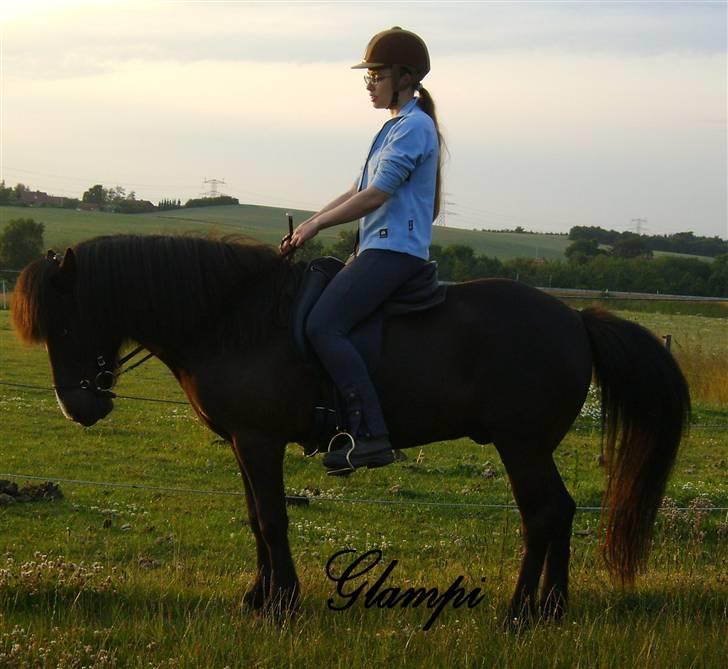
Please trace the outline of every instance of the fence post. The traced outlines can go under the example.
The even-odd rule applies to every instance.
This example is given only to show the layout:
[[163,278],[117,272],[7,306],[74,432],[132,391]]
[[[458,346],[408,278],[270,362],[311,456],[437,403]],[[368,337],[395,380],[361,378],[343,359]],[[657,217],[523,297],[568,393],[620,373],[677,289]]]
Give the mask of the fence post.
[[3,306],[3,310],[7,310],[6,286],[6,282],[3,278],[2,283],[2,292]]
[[671,334],[667,334],[662,336],[663,341],[666,348],[669,352],[671,350],[671,346],[672,336]]

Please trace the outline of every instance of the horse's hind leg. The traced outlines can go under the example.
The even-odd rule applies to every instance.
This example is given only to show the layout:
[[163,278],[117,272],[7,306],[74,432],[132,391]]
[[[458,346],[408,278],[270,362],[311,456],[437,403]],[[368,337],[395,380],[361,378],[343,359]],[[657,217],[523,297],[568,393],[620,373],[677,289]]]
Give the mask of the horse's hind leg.
[[573,502],[566,492],[552,458],[551,449],[535,442],[527,443],[496,441],[496,445],[503,461],[511,482],[513,493],[521,514],[524,551],[517,584],[509,608],[507,624],[518,627],[528,623],[536,613],[536,597],[541,574],[548,555],[549,569],[544,584],[548,590],[546,602],[558,602],[557,608],[561,613],[566,600],[566,575],[568,571],[568,538],[564,541],[564,535],[570,534]]
[[555,501],[555,510],[552,516],[552,532],[545,563],[545,568],[541,592],[540,608],[542,617],[558,619],[562,617],[565,611],[568,598],[569,565],[570,557],[570,545],[573,519],[576,507],[575,502],[568,492],[552,460],[549,476],[554,483]]

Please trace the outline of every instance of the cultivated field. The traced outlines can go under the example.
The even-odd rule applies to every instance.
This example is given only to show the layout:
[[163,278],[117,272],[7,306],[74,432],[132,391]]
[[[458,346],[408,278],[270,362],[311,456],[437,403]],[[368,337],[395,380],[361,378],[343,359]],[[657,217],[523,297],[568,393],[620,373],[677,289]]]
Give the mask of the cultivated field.
[[[296,225],[306,219],[312,212],[245,204],[184,209],[132,215],[97,212],[88,212],[51,208],[24,208],[0,206],[0,228],[9,220],[22,217],[31,217],[46,225],[45,240],[48,247],[60,251],[85,239],[105,234],[132,233],[146,234],[155,233],[170,234],[194,232],[244,235],[276,246],[287,231],[286,213],[292,213]],[[564,252],[570,243],[566,235],[506,232],[500,233],[435,226],[433,230],[433,243],[445,246],[460,244],[472,247],[475,253],[504,260],[517,257],[556,260],[565,258]],[[323,230],[317,237],[326,245],[335,241],[345,226]],[[711,262],[713,258],[656,251],[655,255],[677,255],[696,258]]]
[[[51,393],[0,385],[0,471],[41,477],[138,484],[144,489],[113,488],[61,482],[64,499],[12,504],[0,509],[0,667],[374,667],[724,667],[728,618],[728,514],[705,509],[728,506],[728,372],[714,365],[689,374],[715,374],[710,386],[699,391],[692,431],[682,448],[659,521],[648,573],[627,594],[610,585],[598,556],[598,513],[578,512],[573,542],[572,607],[563,624],[541,626],[520,635],[502,633],[499,622],[514,585],[520,552],[519,517],[510,509],[483,506],[512,504],[510,488],[495,450],[462,440],[410,451],[408,461],[341,480],[327,477],[318,459],[305,459],[299,447],[290,445],[286,458],[287,490],[310,496],[311,505],[290,507],[290,534],[304,593],[299,617],[282,628],[240,610],[241,597],[254,575],[254,544],[246,522],[239,473],[228,448],[200,425],[186,406],[119,399],[112,415],[88,430],[64,420]],[[336,589],[323,570],[331,554],[345,548],[383,550],[384,562],[400,561],[386,585],[446,588],[461,574],[467,590],[480,586],[485,597],[475,609],[446,607],[429,632],[421,630],[431,610],[365,608],[360,600],[344,612],[326,608]],[[579,507],[599,505],[605,474],[598,464],[599,437],[593,398],[557,453],[560,470]],[[647,324],[658,334],[674,333],[678,353],[687,362],[698,346],[701,359],[726,360],[725,319],[678,315],[622,313]],[[46,352],[21,347],[12,336],[7,312],[0,312],[0,382],[50,386]],[[125,376],[117,391],[122,394],[179,400],[183,398],[171,375],[155,360]],[[220,491],[214,496],[189,491]]]
[[[224,206],[186,209],[147,214],[130,215],[45,208],[0,207],[0,227],[9,220],[21,217],[31,217],[46,224],[45,240],[50,249],[62,250],[82,240],[104,234],[127,233],[172,233],[213,231],[222,234],[243,234],[267,243],[277,244],[287,231],[286,209],[250,205]],[[569,243],[565,235],[495,233],[435,227],[433,242],[442,245],[463,244],[471,246],[476,253],[505,259],[515,257],[545,257],[549,259],[561,259]],[[342,227],[323,230],[318,237],[326,244],[335,241]],[[302,222],[311,212],[291,210],[295,224]]]

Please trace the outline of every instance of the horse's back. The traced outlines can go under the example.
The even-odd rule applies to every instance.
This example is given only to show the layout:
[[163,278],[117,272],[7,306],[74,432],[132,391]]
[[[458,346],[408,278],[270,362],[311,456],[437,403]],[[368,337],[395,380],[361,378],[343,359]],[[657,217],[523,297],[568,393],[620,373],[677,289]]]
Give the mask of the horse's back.
[[382,364],[374,375],[388,413],[431,424],[440,440],[473,433],[487,423],[497,432],[499,424],[521,423],[524,429],[545,430],[553,424],[556,431],[562,430],[562,423],[571,424],[583,401],[591,378],[591,352],[586,332],[579,313],[543,291],[504,279],[483,279],[449,286],[446,302],[427,312],[410,314],[390,320],[386,328]]

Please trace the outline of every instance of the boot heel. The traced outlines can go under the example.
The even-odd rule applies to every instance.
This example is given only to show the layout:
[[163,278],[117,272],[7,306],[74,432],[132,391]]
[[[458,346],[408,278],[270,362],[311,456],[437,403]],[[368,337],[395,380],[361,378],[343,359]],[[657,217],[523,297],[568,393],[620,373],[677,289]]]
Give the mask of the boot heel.
[[391,451],[386,451],[371,457],[367,460],[366,464],[367,468],[376,468],[388,465],[395,461],[395,455],[393,450],[389,450]]

